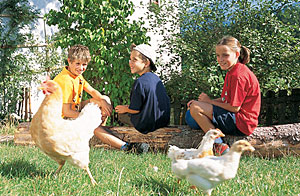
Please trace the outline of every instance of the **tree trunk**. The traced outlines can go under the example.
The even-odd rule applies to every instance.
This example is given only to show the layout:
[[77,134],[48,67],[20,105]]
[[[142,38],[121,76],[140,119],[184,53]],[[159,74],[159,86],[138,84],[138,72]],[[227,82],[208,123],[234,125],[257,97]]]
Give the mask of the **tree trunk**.
[[[267,127],[260,127],[256,128],[253,134],[249,136],[225,136],[224,141],[230,145],[235,141],[243,139],[248,140],[253,145],[256,150],[252,154],[257,156],[269,158],[291,155],[298,156],[300,155],[300,123],[295,123],[293,124],[279,125]],[[109,127],[112,133],[121,139],[128,142],[144,142],[149,143],[153,150],[154,151],[161,151],[166,152],[169,145],[175,145],[181,148],[196,148],[201,141],[204,134],[201,130],[193,130],[186,126],[178,126],[174,127],[167,127],[159,129],[154,132],[146,134],[141,134],[132,127]],[[29,132],[29,123],[21,123],[15,136],[14,140],[16,144],[33,144]],[[109,148],[111,147],[102,143],[99,139],[94,136],[90,142],[91,146],[100,147],[105,147]]]

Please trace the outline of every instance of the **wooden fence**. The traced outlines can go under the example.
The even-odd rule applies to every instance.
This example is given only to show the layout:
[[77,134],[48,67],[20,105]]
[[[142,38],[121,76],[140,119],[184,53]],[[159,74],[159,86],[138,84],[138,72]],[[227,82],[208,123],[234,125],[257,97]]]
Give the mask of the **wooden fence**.
[[268,91],[266,97],[262,98],[262,103],[261,114],[259,119],[259,123],[263,125],[271,125],[295,123],[300,122],[300,112],[299,108],[300,104],[300,89],[293,89],[291,95],[287,95],[287,91],[285,90],[280,90],[276,95],[276,93],[272,91]]
[[[265,126],[282,124],[295,123],[300,122],[300,89],[293,89],[291,95],[288,95],[286,90],[280,90],[277,94],[273,91],[268,91],[266,96],[262,98],[261,108],[261,112],[259,118],[259,125]],[[171,125],[185,125],[185,114],[187,110],[186,102],[176,102],[171,105]]]
[[26,87],[23,87],[22,99],[17,102],[17,106],[16,111],[17,116],[24,121],[30,121],[32,117],[31,104],[31,92],[30,88]]

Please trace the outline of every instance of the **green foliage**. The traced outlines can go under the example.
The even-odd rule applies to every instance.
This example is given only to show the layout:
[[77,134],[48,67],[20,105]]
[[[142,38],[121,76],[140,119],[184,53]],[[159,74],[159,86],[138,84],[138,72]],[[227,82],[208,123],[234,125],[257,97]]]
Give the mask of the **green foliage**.
[[[210,81],[205,79],[203,76],[202,72],[196,69],[190,68],[192,69],[184,69],[180,72],[174,71],[169,75],[170,79],[168,81],[165,86],[167,90],[168,95],[171,97],[171,102],[177,102],[186,103],[191,99],[198,99],[199,93],[200,92],[208,92],[208,96],[209,95],[213,97],[214,95],[210,93],[211,88],[208,83],[212,81]],[[214,80],[217,81],[220,79],[214,76]]]
[[123,104],[127,104],[129,100],[129,95],[133,81],[128,64],[129,58],[129,48],[132,43],[139,44],[148,42],[149,38],[145,36],[146,30],[142,27],[143,21],[137,21],[130,22],[128,17],[132,15],[134,11],[132,2],[128,0],[87,0],[85,1],[61,1],[62,5],[59,11],[51,10],[47,16],[47,24],[58,26],[59,32],[55,37],[55,44],[65,49],[76,44],[82,44],[89,47],[92,57],[87,70],[84,74],[85,79],[96,89],[110,97],[114,105]]
[[18,123],[18,121],[14,118],[11,115],[11,118],[3,119],[5,120],[0,121],[0,135],[13,135],[17,129]]
[[[199,95],[202,88],[206,89],[208,84],[211,87],[210,92],[205,92],[214,96],[220,95],[222,88],[223,78],[226,73],[220,70],[217,64],[215,54],[215,45],[219,39],[226,35],[231,35],[237,38],[242,44],[251,50],[251,61],[248,65],[258,78],[263,94],[268,90],[290,89],[299,87],[300,75],[300,65],[299,30],[300,28],[298,20],[300,14],[299,3],[295,4],[296,1],[274,0],[270,1],[257,1],[254,3],[248,0],[236,1],[230,0],[222,1],[218,0],[210,1],[198,1],[184,0],[179,3],[167,0],[159,7],[151,6],[152,12],[148,13],[152,30],[165,38],[160,44],[160,53],[173,53],[177,54],[171,59],[170,63],[165,65],[166,70],[173,66],[172,65],[176,64],[192,74],[196,71],[201,75],[196,75],[196,80],[199,80],[198,84],[189,80],[182,80],[181,88],[176,85],[167,85],[170,91],[178,88],[178,92],[172,96],[186,97],[186,86],[191,85],[190,89],[200,88]],[[170,81],[180,80],[180,76],[175,75]],[[192,91],[191,100],[196,95]],[[171,35],[165,36],[166,32]],[[168,76],[164,78],[168,81]]]
[[21,96],[23,91],[22,86],[26,86],[26,84],[30,83],[32,72],[30,68],[28,59],[26,59],[25,55],[21,54],[19,49],[16,48],[17,45],[21,45],[23,44],[32,38],[31,33],[24,33],[24,30],[29,28],[30,29],[34,23],[36,14],[38,14],[38,11],[32,8],[29,4],[28,0],[3,0],[0,5],[0,14],[8,15],[12,16],[8,18],[0,17],[0,40],[1,44],[0,53],[0,64],[1,62],[0,71],[0,119],[3,119],[7,114],[12,112],[16,112],[17,101],[22,99]]
[[[48,44],[47,46],[43,47],[32,47],[28,53],[26,55],[28,61],[39,66],[33,67],[31,67],[32,71],[34,74],[32,76],[34,81],[39,82],[40,79],[39,76],[46,74],[51,76],[51,78],[54,78],[61,70],[65,65],[65,61],[67,57],[67,54],[63,51],[62,51],[53,44]],[[27,44],[31,44],[33,45],[39,41],[33,39],[30,43],[29,41]],[[47,40],[51,42],[51,41],[48,37]]]

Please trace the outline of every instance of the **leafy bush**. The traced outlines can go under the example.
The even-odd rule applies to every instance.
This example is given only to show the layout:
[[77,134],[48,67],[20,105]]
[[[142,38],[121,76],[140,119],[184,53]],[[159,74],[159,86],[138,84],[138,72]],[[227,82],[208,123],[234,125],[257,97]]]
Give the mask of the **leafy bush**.
[[[216,96],[221,94],[223,79],[226,73],[220,70],[217,64],[215,54],[215,43],[225,35],[231,35],[237,38],[242,44],[251,50],[251,62],[247,64],[252,71],[256,74],[260,83],[263,94],[268,90],[278,91],[280,89],[290,89],[300,87],[300,63],[299,59],[300,53],[299,40],[299,22],[296,22],[300,13],[299,4],[295,1],[274,0],[270,1],[257,1],[254,3],[248,0],[236,1],[230,0],[222,1],[218,0],[210,1],[197,1],[185,0],[178,3],[171,1],[166,1],[159,6],[151,6],[152,12],[147,13],[151,26],[151,30],[163,36],[163,40],[160,44],[160,53],[169,54],[173,53],[178,54],[172,57],[169,63],[165,65],[165,69],[169,69],[176,64],[175,69],[182,67],[186,73],[190,73],[195,77],[199,77],[194,79],[181,80],[180,86],[189,86],[190,93],[194,95],[193,89],[205,89],[207,85],[211,87],[210,92],[205,92]],[[186,97],[187,92],[187,88],[182,88],[171,96]],[[178,83],[169,83],[168,90],[170,92],[177,88]],[[173,74],[173,81],[180,80],[181,75]],[[204,84],[193,82],[193,80],[205,80]],[[196,69],[201,75],[194,75]],[[174,29],[174,27],[180,28],[180,31]],[[164,77],[167,81],[169,77]]]
[[0,14],[11,16],[9,18],[3,17],[0,18],[0,40],[1,44],[0,53],[0,92],[0,119],[4,119],[9,113],[16,112],[18,100],[22,100],[23,91],[22,87],[27,85],[31,82],[32,72],[29,62],[25,55],[20,52],[22,51],[15,46],[22,45],[32,38],[32,35],[23,30],[31,28],[35,21],[38,11],[31,7],[28,0],[3,0],[0,5]]
[[[127,0],[92,0],[88,1],[61,1],[62,5],[59,11],[51,10],[47,16],[47,24],[52,25],[58,25],[59,32],[55,37],[55,45],[64,49],[76,44],[82,44],[88,46],[92,55],[92,59],[88,66],[87,70],[84,74],[85,79],[96,89],[110,97],[114,105],[123,104],[127,104],[129,100],[129,96],[133,79],[128,65],[129,57],[129,48],[132,43],[139,44],[146,43],[150,40],[146,35],[146,29],[142,28],[143,21],[136,21],[130,22],[128,17],[132,15],[134,11],[132,2]],[[88,98],[86,94],[84,98]]]

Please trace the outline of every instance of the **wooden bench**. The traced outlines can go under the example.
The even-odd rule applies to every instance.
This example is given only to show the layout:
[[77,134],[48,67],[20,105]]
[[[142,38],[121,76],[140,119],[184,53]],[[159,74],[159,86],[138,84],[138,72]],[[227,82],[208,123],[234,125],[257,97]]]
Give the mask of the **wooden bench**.
[[[256,149],[253,154],[262,157],[270,158],[291,155],[300,156],[300,123],[295,123],[293,124],[279,125],[267,127],[258,127],[251,136],[240,137],[234,136],[225,136],[224,141],[230,145],[237,140],[244,139],[249,141]],[[109,127],[113,134],[125,141],[130,142],[144,142],[149,143],[153,150],[154,151],[161,151],[166,152],[169,145],[175,145],[181,148],[196,148],[201,141],[204,134],[201,130],[195,130],[191,129],[187,126],[177,126],[175,127],[169,127],[161,128],[151,133],[145,135],[140,133],[132,127]],[[25,123],[21,123],[18,127],[18,130],[15,134],[14,140],[15,144],[26,145],[34,145],[34,144],[29,133],[29,122]],[[102,143],[99,139],[94,136],[90,141],[90,145],[96,147],[103,147],[110,148],[110,147]]]

